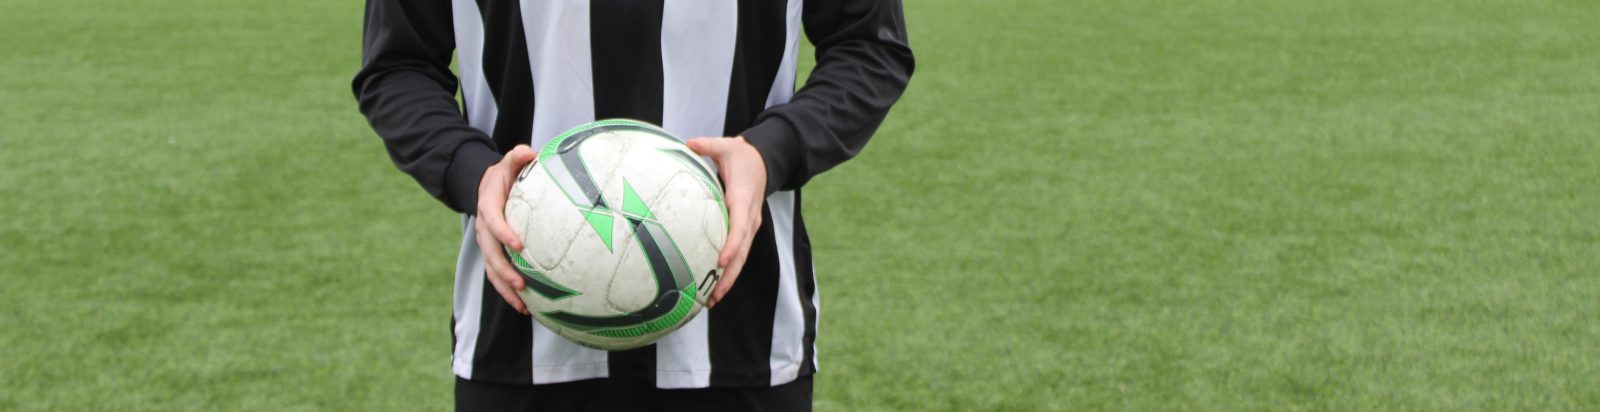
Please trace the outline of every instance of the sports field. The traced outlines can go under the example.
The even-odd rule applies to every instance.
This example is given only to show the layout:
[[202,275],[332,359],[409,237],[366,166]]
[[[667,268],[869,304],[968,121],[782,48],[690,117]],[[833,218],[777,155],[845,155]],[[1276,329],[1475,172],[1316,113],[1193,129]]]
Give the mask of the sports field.
[[[817,410],[1600,410],[1600,2],[1573,0],[1361,0],[1013,1],[906,0],[919,67],[906,96],[861,158],[813,181],[804,195],[823,296]],[[459,219],[395,169],[355,108],[347,85],[358,64],[361,11],[358,1],[5,0],[0,15],[0,410],[438,410],[451,403],[449,303]]]

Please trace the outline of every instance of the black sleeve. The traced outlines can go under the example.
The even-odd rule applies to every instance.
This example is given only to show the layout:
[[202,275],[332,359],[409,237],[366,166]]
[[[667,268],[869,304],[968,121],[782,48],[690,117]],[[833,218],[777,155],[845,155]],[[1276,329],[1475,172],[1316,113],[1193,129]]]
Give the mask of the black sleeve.
[[855,156],[863,147],[885,117],[890,107],[902,94],[914,69],[914,58],[908,45],[901,0],[806,0],[802,16],[807,37],[816,48],[816,64],[805,84],[788,103],[771,107],[756,118],[756,124],[742,134],[762,155],[768,171],[767,193],[797,189],[811,178]]
[[367,0],[365,10],[362,66],[352,82],[352,88],[361,111],[384,142],[391,159],[399,169],[411,175],[430,194],[458,212],[473,213],[476,208],[478,183],[485,170],[502,157],[487,135],[469,126],[455,99],[457,80],[449,68],[454,46],[450,2],[433,0]]

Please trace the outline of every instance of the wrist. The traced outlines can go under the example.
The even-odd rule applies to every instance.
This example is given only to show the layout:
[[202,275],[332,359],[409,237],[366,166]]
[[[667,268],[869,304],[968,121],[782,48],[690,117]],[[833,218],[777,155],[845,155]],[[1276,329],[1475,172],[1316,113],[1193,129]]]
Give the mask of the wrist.
[[756,125],[741,133],[739,137],[755,149],[767,174],[766,183],[763,194],[769,195],[784,188],[790,174],[795,166],[790,158],[801,149],[796,139],[793,127],[786,121],[776,117],[768,117]]
[[451,163],[445,171],[446,179],[445,197],[450,207],[462,213],[475,214],[477,209],[477,202],[481,181],[491,166],[500,161],[503,156],[488,145],[480,142],[467,142],[457,147],[453,154]]

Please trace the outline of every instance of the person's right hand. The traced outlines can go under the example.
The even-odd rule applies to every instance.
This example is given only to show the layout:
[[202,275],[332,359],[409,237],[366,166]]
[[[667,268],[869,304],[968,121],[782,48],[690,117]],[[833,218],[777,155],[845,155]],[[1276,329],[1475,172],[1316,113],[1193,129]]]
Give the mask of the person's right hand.
[[503,212],[511,187],[522,169],[536,158],[534,151],[527,145],[518,145],[498,162],[486,170],[480,182],[475,223],[476,240],[484,258],[489,281],[506,302],[523,315],[529,314],[525,304],[516,293],[526,286],[518,271],[507,259],[502,248],[507,247],[514,251],[522,251],[523,244],[506,222]]

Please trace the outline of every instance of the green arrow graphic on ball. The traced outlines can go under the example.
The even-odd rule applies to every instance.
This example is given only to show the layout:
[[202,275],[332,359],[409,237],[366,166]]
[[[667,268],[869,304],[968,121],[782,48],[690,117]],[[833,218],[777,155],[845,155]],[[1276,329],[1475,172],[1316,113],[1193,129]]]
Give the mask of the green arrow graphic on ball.
[[[608,337],[633,337],[664,330],[675,325],[690,312],[698,289],[684,257],[665,229],[657,222],[654,214],[629,183],[623,179],[624,198],[620,215],[628,224],[634,239],[644,253],[657,287],[655,296],[661,296],[656,302],[639,311],[613,316],[587,316],[562,311],[542,312],[545,317],[575,330]],[[613,223],[618,213],[607,204],[577,149],[584,140],[611,131],[637,130],[655,134],[666,133],[646,124],[629,121],[601,121],[571,130],[557,137],[543,147],[538,158],[538,167],[543,169],[569,199],[608,249],[614,251],[612,235]],[[506,250],[507,255],[524,278],[529,289],[549,299],[557,300],[578,296],[580,292],[564,286],[535,269],[516,253]]]

